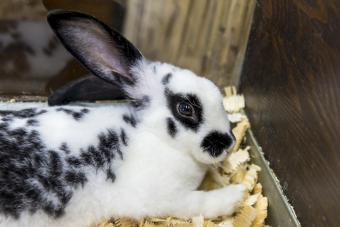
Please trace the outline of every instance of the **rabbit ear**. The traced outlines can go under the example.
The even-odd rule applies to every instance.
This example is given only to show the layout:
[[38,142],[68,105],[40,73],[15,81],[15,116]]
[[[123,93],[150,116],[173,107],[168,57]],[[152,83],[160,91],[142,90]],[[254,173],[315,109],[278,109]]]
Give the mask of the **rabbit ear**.
[[48,17],[48,21],[50,25],[67,50],[71,53],[95,75],[109,82],[114,83],[120,86],[123,84],[133,84],[136,80],[130,72],[130,68],[139,60],[143,58],[141,53],[127,40],[123,36],[95,18],[91,16],[77,12],[60,10],[54,10],[49,12]]
[[119,100],[127,98],[123,90],[117,85],[106,82],[106,81],[92,75],[83,77],[73,81],[56,90],[53,94],[49,96],[48,100],[48,104],[51,106],[68,104],[69,102],[76,101],[85,101],[108,100]]

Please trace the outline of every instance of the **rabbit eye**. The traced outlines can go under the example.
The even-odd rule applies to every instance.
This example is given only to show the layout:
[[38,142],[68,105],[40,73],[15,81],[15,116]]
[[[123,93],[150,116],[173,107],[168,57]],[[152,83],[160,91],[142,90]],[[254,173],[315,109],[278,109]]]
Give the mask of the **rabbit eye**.
[[185,102],[179,102],[176,107],[177,108],[177,112],[182,116],[187,117],[192,117],[194,114],[194,108],[189,103]]
[[197,131],[199,127],[202,123],[204,121],[203,116],[203,108],[199,98],[195,95],[190,93],[189,94],[181,93],[174,93],[166,87],[165,92],[168,104],[168,107],[172,114],[175,119],[187,129],[194,130],[192,131]]

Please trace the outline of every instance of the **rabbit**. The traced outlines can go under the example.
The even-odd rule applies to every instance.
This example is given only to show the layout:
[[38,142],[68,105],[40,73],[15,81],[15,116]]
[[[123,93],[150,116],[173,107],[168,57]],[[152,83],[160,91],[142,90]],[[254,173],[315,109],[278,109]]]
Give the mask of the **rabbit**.
[[[240,204],[246,190],[242,184],[229,185],[212,191],[201,191],[197,190],[209,167],[225,159],[235,141],[227,116],[222,104],[222,96],[218,88],[211,81],[192,72],[172,65],[148,60],[127,39],[92,16],[77,12],[61,10],[53,10],[48,13],[48,22],[67,50],[93,74],[68,84],[49,97],[49,106],[27,108],[20,110],[0,110],[0,226],[33,226],[37,227],[88,226],[110,217],[125,217],[136,219],[151,216],[173,216],[185,218],[201,215],[208,218],[223,215],[231,215]],[[93,101],[97,99],[116,99],[120,101],[104,105],[66,105],[73,101]]]

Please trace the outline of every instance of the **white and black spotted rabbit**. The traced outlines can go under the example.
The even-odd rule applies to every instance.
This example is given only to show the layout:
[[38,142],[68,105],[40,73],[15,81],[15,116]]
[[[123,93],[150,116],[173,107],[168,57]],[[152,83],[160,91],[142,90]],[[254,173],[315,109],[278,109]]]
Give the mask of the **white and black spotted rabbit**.
[[232,213],[243,197],[244,187],[240,185],[232,185],[216,190],[206,192],[197,190],[206,172],[208,165],[216,163],[224,159],[234,140],[225,111],[223,110],[221,93],[212,82],[189,71],[164,63],[147,61],[134,46],[118,33],[91,16],[75,12],[57,10],[50,13],[47,20],[66,48],[95,75],[70,83],[50,97],[50,104],[55,105],[77,100],[114,99],[128,98],[130,101],[110,105],[91,107],[72,106],[32,108],[16,111],[0,111],[0,226],[73,226],[86,226],[112,216],[138,218],[146,216],[163,216],[170,215],[182,217],[201,215],[209,217]]

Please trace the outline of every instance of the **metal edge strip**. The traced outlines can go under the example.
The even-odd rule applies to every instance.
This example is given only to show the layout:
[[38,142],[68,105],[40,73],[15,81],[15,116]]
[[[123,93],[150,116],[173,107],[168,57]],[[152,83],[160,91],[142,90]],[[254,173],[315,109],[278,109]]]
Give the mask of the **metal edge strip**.
[[261,167],[261,171],[259,175],[259,181],[263,186],[264,194],[268,199],[269,207],[268,218],[268,222],[271,226],[280,227],[302,227],[298,220],[295,212],[293,208],[289,203],[288,198],[284,194],[282,188],[278,179],[272,169],[270,168],[269,163],[265,158],[261,148],[257,142],[252,131],[248,129],[246,135],[247,144],[249,144],[251,148],[250,154],[253,162],[257,165]]

